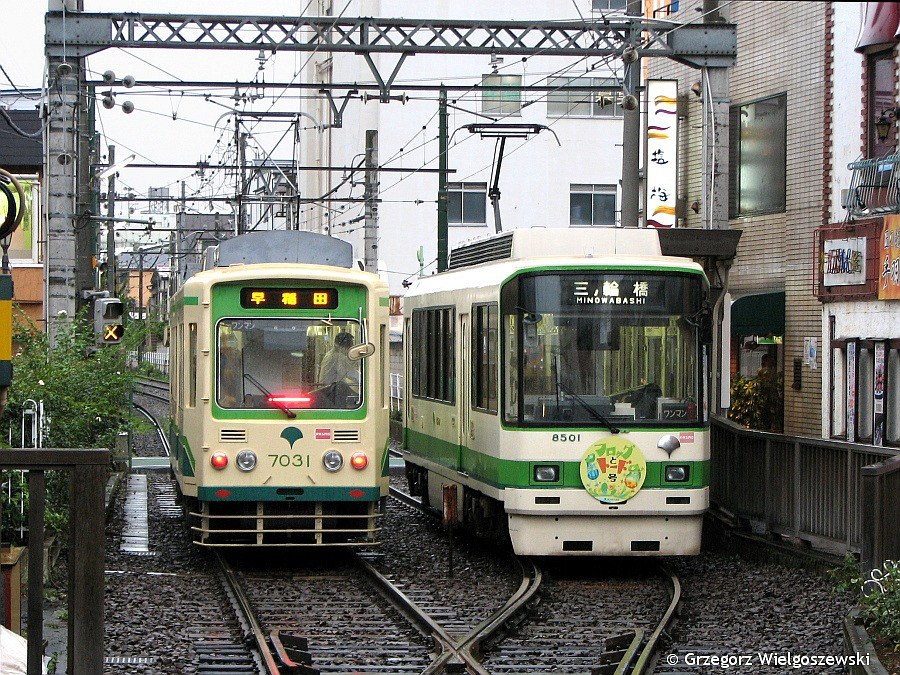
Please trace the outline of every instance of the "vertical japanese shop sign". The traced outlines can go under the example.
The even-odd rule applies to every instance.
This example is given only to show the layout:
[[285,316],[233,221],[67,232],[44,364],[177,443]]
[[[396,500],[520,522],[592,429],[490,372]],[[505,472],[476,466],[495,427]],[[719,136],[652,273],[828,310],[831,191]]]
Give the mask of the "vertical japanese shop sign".
[[900,299],[900,216],[893,215],[884,217],[884,227],[879,248],[880,268],[880,276],[878,290],[878,299]]
[[874,410],[873,437],[874,445],[879,446],[883,446],[885,417],[884,412],[885,380],[885,355],[886,351],[884,342],[877,342],[874,346],[874,399],[873,412]]
[[856,377],[857,373],[856,362],[856,355],[857,343],[848,341],[846,362],[847,368],[847,442],[855,442],[855,432],[856,412],[855,408],[856,400]]
[[648,103],[646,131],[645,183],[646,225],[650,227],[665,228],[673,227],[676,223],[677,158],[678,138],[677,93],[677,80],[654,80],[647,80],[647,99]]

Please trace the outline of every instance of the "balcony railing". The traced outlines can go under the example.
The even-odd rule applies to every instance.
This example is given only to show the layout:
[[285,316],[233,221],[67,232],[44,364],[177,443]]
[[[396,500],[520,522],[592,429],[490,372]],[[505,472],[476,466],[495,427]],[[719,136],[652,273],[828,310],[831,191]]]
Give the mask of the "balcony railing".
[[850,188],[847,194],[845,206],[849,209],[851,218],[864,218],[893,213],[900,213],[900,155],[895,154],[880,158],[857,161],[849,164],[852,174]]

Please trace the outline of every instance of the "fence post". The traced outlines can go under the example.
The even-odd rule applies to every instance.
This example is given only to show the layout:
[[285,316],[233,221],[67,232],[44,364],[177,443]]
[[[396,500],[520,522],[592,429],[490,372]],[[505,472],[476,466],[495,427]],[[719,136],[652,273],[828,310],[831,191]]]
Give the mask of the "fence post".
[[880,542],[881,536],[880,527],[881,499],[880,478],[874,465],[861,468],[861,500],[862,512],[861,555],[861,570],[865,574],[881,562],[879,557],[881,550]]
[[800,441],[794,441],[794,465],[793,488],[793,520],[794,538],[799,540],[800,536],[801,502],[801,462]]
[[70,566],[69,587],[68,658],[74,675],[89,675],[103,672],[104,600],[104,572],[105,550],[104,540],[105,518],[105,466],[83,465],[75,468],[72,474],[72,488],[70,492],[70,520],[78,526],[70,528],[70,558],[79,562],[74,568]]
[[27,653],[27,675],[42,675],[43,640],[44,540],[45,521],[45,471],[32,469],[28,474],[29,501],[28,512],[29,533],[28,544],[28,596],[27,601],[28,615],[27,628],[28,632]]

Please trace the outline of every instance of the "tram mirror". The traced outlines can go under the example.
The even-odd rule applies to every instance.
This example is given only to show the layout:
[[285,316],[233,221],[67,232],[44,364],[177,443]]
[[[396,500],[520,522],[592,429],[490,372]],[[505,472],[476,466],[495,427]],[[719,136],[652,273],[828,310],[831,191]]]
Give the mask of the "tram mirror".
[[352,347],[348,352],[348,358],[351,360],[359,360],[373,355],[375,351],[375,345],[372,343],[363,343]]

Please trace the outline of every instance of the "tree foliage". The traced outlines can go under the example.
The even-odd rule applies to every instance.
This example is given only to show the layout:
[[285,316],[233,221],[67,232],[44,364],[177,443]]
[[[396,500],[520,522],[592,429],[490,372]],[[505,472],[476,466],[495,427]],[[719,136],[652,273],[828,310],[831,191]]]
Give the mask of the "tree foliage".
[[[127,334],[122,344],[97,348],[92,326],[81,317],[59,331],[55,344],[21,315],[17,315],[14,336],[17,352],[13,358],[13,380],[5,410],[0,420],[0,443],[6,444],[10,437],[6,430],[12,429],[12,444],[18,447],[23,412],[30,401],[43,402],[43,448],[69,448],[114,447],[117,433],[128,430],[133,420],[129,403],[134,374],[127,368],[125,357],[130,344],[141,336]],[[47,525],[49,530],[62,531],[67,519],[68,484],[66,472],[47,472]],[[20,526],[16,521],[22,496],[3,491],[3,540],[8,543],[10,534]]]

